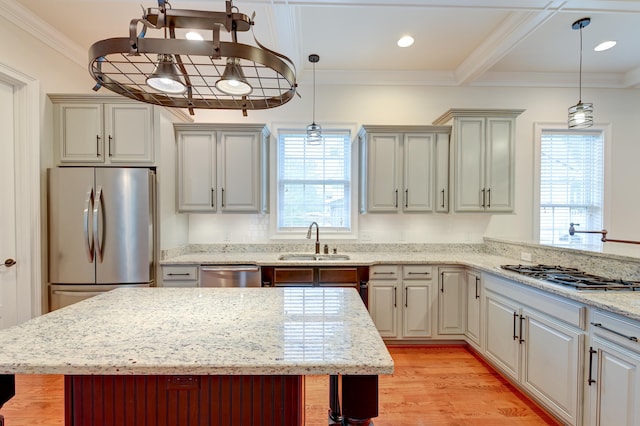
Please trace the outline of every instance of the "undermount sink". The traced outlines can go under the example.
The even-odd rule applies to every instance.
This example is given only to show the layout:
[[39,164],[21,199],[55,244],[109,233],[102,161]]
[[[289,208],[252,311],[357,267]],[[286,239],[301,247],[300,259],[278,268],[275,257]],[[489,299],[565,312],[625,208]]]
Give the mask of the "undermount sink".
[[348,260],[351,258],[347,255],[343,254],[314,254],[300,253],[298,254],[295,253],[291,254],[284,254],[279,256],[278,260],[299,261],[320,261],[343,260]]

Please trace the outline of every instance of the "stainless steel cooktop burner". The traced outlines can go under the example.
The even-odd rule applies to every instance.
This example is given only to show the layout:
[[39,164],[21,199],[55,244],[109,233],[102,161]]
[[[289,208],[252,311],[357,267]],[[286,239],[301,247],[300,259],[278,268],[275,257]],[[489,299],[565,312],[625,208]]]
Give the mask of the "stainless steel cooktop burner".
[[573,287],[580,290],[617,290],[640,291],[640,281],[633,281],[608,278],[586,273],[575,268],[541,264],[537,265],[502,265],[500,268],[553,283]]

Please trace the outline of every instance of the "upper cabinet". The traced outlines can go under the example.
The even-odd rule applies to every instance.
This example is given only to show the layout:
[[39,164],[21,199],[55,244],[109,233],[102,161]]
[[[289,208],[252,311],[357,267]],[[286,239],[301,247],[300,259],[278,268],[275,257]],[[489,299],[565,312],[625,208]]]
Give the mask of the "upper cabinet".
[[55,143],[56,147],[56,163],[61,166],[86,164],[95,165],[153,165],[154,153],[153,107],[147,104],[114,97],[50,95],[54,108]]
[[450,126],[363,126],[359,133],[360,153],[360,212],[417,212],[448,211],[448,199],[449,193],[448,182],[449,142]]
[[515,119],[525,110],[497,110],[451,109],[433,122],[438,125],[448,123],[452,124],[452,178],[455,187],[454,196],[454,210],[460,212],[512,212],[514,207],[515,147]]
[[268,195],[268,148],[269,132],[265,125],[243,125],[227,124],[223,125],[201,124],[175,124],[178,149],[178,210],[182,212],[263,212],[267,211]]

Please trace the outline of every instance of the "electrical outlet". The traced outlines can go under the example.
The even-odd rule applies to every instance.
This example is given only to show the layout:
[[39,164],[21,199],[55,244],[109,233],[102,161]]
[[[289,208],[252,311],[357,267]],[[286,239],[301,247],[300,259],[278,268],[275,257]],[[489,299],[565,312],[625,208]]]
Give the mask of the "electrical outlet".
[[532,257],[531,253],[523,252],[521,252],[521,260],[525,261],[530,262],[532,261]]
[[364,231],[366,232],[360,232],[360,239],[363,241],[371,241],[372,239],[372,234],[369,232]]

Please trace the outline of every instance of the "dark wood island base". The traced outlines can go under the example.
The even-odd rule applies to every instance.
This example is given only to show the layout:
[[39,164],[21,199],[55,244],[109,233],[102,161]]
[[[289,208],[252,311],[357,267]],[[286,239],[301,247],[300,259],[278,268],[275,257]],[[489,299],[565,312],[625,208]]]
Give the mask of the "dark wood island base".
[[[304,376],[277,375],[66,375],[65,380],[65,426],[229,426],[304,426],[305,395]],[[345,425],[371,425],[370,418],[377,416],[377,376],[344,376],[342,380],[342,399],[345,418],[339,420]]]

